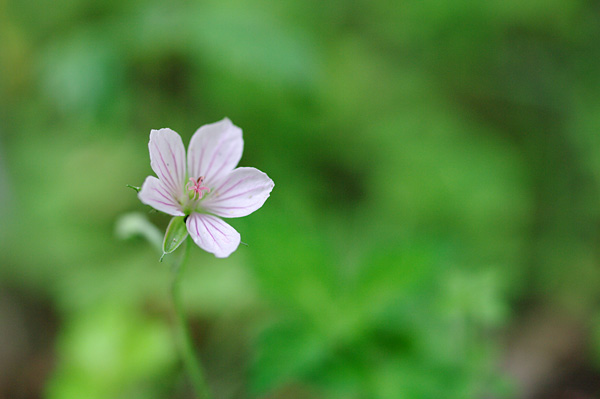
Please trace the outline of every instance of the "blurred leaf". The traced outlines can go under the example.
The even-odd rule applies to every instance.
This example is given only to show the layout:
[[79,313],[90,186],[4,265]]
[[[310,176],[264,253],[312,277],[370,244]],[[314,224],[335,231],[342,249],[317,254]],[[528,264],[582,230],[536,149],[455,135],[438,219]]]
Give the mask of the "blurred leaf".
[[281,385],[304,375],[317,366],[324,354],[323,342],[319,336],[308,330],[303,323],[282,322],[269,327],[262,332],[256,345],[257,353],[252,369],[252,389],[258,395],[263,395],[277,388]]
[[159,397],[158,392],[151,386],[174,366],[175,356],[170,331],[163,323],[143,317],[137,310],[122,303],[113,304],[106,303],[89,310],[72,320],[59,339],[59,364],[48,385],[47,396],[53,399],[68,399],[80,397],[107,398],[124,398],[139,389],[148,397]]
[[41,80],[40,85],[45,96],[61,111],[70,114],[96,115],[102,107],[113,101],[114,93],[118,89],[123,71],[123,66],[119,58],[118,49],[97,32],[91,31],[71,37],[61,42],[56,42],[46,49],[41,59],[39,67]]
[[199,9],[193,21],[189,21],[190,31],[202,46],[210,60],[220,67],[224,67],[248,79],[259,79],[264,85],[283,84],[300,88],[314,83],[318,69],[315,45],[306,32],[281,24],[272,16],[255,8],[229,7],[210,7]]

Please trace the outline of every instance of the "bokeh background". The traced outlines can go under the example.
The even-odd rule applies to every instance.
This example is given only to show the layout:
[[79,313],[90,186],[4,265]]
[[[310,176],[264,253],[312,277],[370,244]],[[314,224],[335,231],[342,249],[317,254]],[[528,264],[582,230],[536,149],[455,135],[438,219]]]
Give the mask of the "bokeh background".
[[173,345],[169,269],[150,242],[165,229],[169,218],[142,205],[127,184],[140,185],[151,172],[147,147],[150,128],[170,127],[181,134],[186,144],[198,126],[228,117],[244,130],[245,151],[240,165],[260,168],[276,182],[266,206],[247,218],[229,220],[247,244],[223,261],[194,247],[183,285],[194,341],[217,399],[596,398],[600,391],[600,2],[588,0],[424,0],[286,1],[0,0],[0,398],[98,399],[105,398],[192,398],[192,392]]

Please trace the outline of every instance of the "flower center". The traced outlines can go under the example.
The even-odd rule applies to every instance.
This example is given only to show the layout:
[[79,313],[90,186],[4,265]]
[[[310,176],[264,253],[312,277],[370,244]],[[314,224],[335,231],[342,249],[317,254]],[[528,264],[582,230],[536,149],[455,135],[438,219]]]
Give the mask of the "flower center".
[[190,198],[195,200],[196,196],[200,199],[203,197],[205,190],[207,194],[211,190],[207,187],[202,185],[204,178],[203,176],[199,176],[196,181],[194,178],[189,178],[190,182],[186,186],[187,191],[190,192]]

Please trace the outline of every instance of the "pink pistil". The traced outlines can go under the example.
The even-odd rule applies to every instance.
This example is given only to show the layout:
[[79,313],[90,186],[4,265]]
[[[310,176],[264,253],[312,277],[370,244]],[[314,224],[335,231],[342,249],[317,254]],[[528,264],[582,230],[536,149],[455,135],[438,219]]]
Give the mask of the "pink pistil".
[[203,191],[210,192],[209,188],[202,185],[204,178],[205,177],[201,176],[196,180],[193,178],[189,178],[190,182],[186,185],[186,189],[189,191],[193,191],[194,193],[192,197],[193,198],[195,198],[197,194],[200,200],[203,196]]

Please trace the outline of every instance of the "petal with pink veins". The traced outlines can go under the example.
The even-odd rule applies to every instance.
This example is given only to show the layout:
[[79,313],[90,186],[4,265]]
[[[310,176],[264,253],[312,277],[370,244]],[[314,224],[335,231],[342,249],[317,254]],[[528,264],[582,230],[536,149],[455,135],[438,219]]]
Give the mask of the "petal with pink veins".
[[138,195],[141,202],[154,208],[159,211],[175,216],[184,216],[180,205],[164,184],[164,183],[154,176],[148,176],[144,182]]
[[212,253],[219,258],[223,258],[227,257],[236,250],[240,242],[240,234],[232,227],[216,216],[196,213],[192,213],[186,220],[187,229],[194,242],[201,248],[206,251]]
[[152,130],[150,134],[150,140],[149,145],[151,164],[152,168],[163,184],[166,189],[176,198],[183,196],[186,173],[185,165],[186,161],[186,155],[184,146],[180,136],[171,129],[164,128],[159,130]]
[[264,173],[254,168],[248,167],[242,167],[234,170],[215,183],[210,193],[202,202],[202,207],[206,210],[216,215],[228,218],[242,217],[250,214],[260,208],[269,196],[274,186],[273,181]]
[[188,171],[189,177],[196,179],[202,176],[207,186],[217,181],[223,176],[234,169],[237,165],[241,158],[243,150],[242,130],[236,126],[227,118],[218,122],[202,126],[196,131],[191,140],[188,150]]

